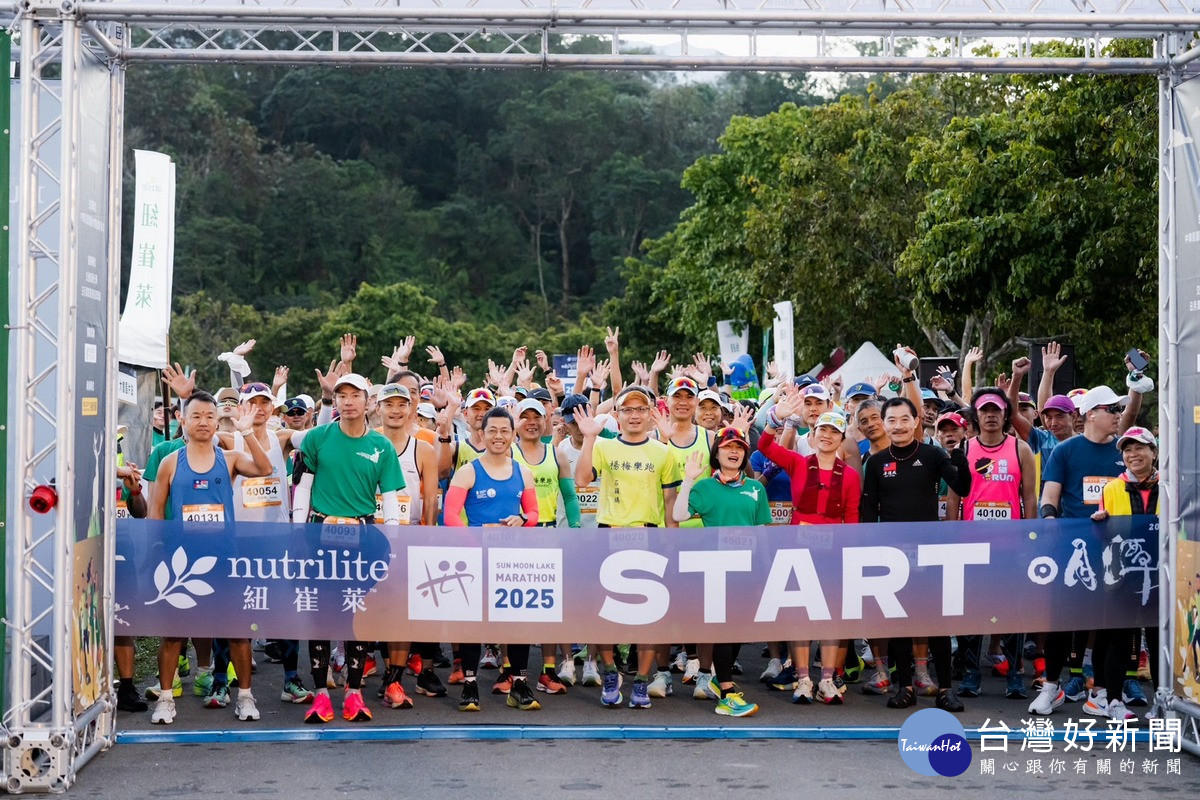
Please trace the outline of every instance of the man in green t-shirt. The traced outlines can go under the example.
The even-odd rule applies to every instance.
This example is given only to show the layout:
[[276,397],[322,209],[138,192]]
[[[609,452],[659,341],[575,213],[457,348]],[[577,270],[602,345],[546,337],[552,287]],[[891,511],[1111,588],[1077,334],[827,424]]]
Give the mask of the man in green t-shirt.
[[[364,377],[353,373],[323,375],[317,371],[323,390],[332,392],[339,419],[308,431],[300,444],[300,462],[304,471],[293,501],[293,521],[336,524],[371,524],[374,520],[377,490],[382,495],[383,517],[386,525],[399,525],[399,491],[406,487],[395,448],[387,437],[369,427],[366,413],[369,385]],[[368,644],[360,641],[347,641],[347,680],[343,716],[348,721],[368,721],[372,716],[362,699],[361,688]],[[312,724],[328,723],[333,717],[333,709],[326,685],[326,677],[330,654],[330,641],[309,641],[309,656],[317,692],[312,707],[305,716],[305,722]]]

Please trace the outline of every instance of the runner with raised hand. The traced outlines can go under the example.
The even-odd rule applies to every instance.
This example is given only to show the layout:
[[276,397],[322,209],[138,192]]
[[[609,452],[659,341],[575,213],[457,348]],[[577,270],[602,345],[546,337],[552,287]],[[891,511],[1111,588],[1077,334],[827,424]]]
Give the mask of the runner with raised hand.
[[[621,434],[615,439],[599,438],[604,426],[583,407],[575,409],[575,422],[585,438],[575,472],[576,486],[586,486],[598,479],[600,483],[597,520],[599,527],[675,527],[674,519],[666,519],[666,509],[672,507],[682,473],[668,445],[650,438],[653,421],[654,399],[650,390],[634,384],[625,388],[613,403],[621,421]],[[639,644],[638,671],[630,701],[631,708],[649,708],[648,676],[654,664],[654,644]],[[600,652],[605,672],[601,702],[607,706],[615,706],[621,703],[620,682],[611,645]]]

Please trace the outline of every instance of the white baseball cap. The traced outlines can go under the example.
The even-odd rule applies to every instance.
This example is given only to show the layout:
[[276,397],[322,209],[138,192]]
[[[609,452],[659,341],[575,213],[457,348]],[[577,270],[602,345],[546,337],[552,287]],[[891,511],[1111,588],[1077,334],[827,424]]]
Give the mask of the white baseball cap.
[[350,386],[366,393],[370,394],[370,386],[366,378],[356,373],[348,373],[338,379],[334,387],[334,391],[343,386]]
[[1098,407],[1116,404],[1124,408],[1128,403],[1130,397],[1117,395],[1111,388],[1105,385],[1101,385],[1088,390],[1077,403],[1081,414],[1085,414]]

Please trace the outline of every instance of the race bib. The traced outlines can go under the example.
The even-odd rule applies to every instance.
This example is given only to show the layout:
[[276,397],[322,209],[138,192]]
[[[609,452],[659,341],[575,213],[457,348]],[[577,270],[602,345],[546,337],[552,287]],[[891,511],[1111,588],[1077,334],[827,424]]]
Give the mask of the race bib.
[[976,502],[974,506],[974,520],[1009,520],[1013,519],[1011,504],[1000,502]]
[[[398,495],[399,511],[399,524],[403,525],[407,525],[411,524],[411,513],[412,501],[410,497],[405,495]],[[375,522],[382,525],[385,521],[383,514],[382,494],[377,493],[376,498]]]
[[321,521],[321,531],[320,540],[322,545],[328,547],[338,547],[355,548],[359,546],[361,534],[361,520],[354,517],[342,517],[328,516]]
[[939,520],[946,520],[948,513],[948,503],[945,497],[940,497],[938,504],[938,516]]
[[1083,478],[1083,502],[1088,505],[1100,505],[1104,486],[1112,479],[1108,477],[1090,476]]
[[770,501],[769,504],[772,525],[786,525],[791,524],[792,512],[792,503],[789,501]]
[[225,510],[223,504],[184,504],[182,508],[182,518],[185,522],[225,523]]
[[596,514],[598,510],[599,500],[598,488],[594,487],[577,488],[577,497],[581,514]]
[[132,518],[126,503],[122,501],[118,501],[116,507],[116,519],[128,519]]
[[280,506],[282,502],[282,482],[280,478],[272,476],[267,477],[245,478],[242,484],[242,501],[243,507],[248,509]]

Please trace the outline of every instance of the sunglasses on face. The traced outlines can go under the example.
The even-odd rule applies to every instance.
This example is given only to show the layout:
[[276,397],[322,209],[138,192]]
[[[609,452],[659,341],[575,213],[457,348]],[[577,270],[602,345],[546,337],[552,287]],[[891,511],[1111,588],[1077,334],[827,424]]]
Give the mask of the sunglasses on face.
[[1103,406],[1099,407],[1099,410],[1103,410],[1113,414],[1121,414],[1123,410],[1121,406],[1117,404],[1111,404],[1113,405]]
[[298,417],[302,416],[307,412],[303,409],[293,409],[286,412],[286,416],[293,417]]

